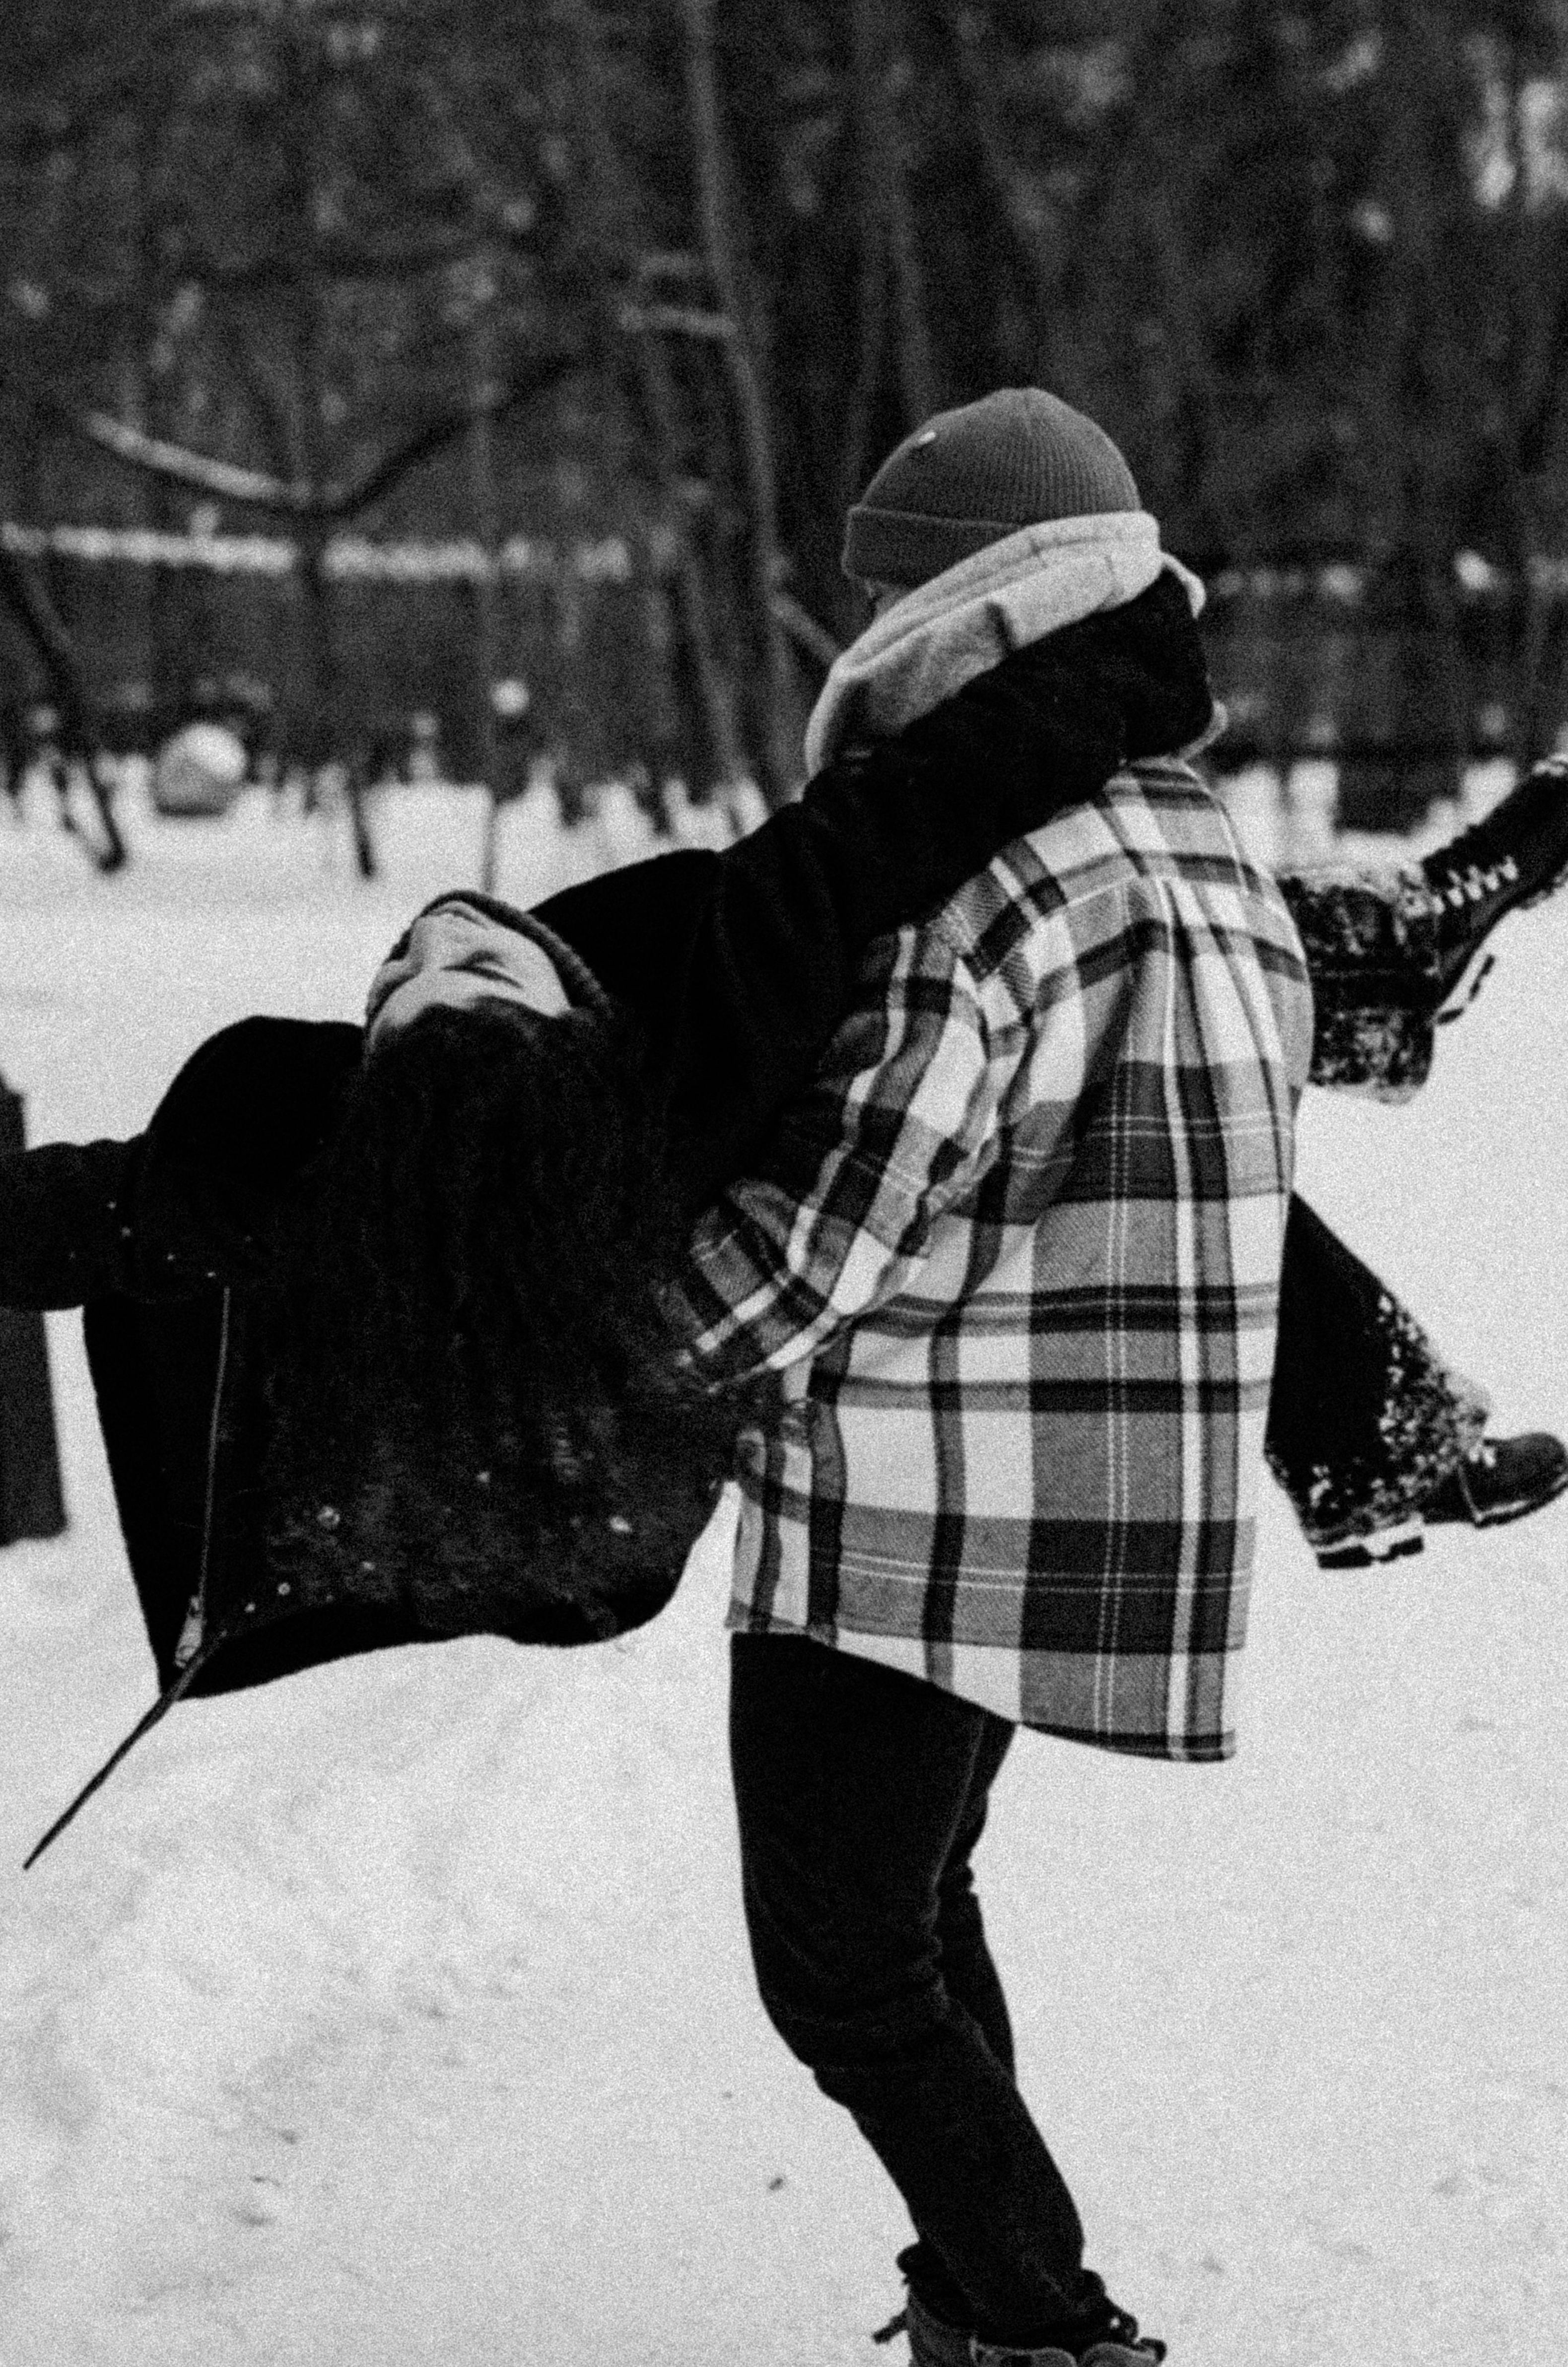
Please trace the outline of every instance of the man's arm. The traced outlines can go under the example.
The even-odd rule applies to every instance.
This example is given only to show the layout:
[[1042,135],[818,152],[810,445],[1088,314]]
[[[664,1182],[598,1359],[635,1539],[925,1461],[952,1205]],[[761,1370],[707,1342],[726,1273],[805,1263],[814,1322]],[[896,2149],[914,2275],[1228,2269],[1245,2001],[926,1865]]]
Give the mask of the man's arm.
[[697,1225],[674,1314],[696,1357],[719,1378],[731,1379],[810,1356],[838,1331],[896,1294],[920,1262],[933,1220],[977,1182],[994,1152],[997,1087],[981,994],[960,954],[938,928],[906,929],[877,949],[858,1004],[834,1038],[814,1082],[780,1118],[757,1162],[759,1173],[731,1187]]
[[854,1001],[861,961],[873,942],[939,908],[1003,847],[1096,791],[1114,770],[1126,740],[1120,676],[1065,663],[1049,636],[980,675],[892,739],[830,763],[794,802],[721,855],[683,850],[583,883],[540,906],[538,916],[573,945],[613,999],[636,1014],[671,1104],[681,1185],[692,1220],[736,1177],[753,1172],[777,1113],[809,1084],[840,1021]]

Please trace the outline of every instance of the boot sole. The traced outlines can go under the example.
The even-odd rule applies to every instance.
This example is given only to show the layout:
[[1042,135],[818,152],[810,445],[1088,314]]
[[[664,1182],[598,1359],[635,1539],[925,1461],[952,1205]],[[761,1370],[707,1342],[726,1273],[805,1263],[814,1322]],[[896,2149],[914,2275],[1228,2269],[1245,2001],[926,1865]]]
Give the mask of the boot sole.
[[1398,1535],[1376,1552],[1362,1542],[1351,1542],[1320,1550],[1314,1556],[1319,1567],[1327,1569],[1381,1568],[1383,1564],[1422,1553],[1426,1534],[1448,1528],[1467,1527],[1480,1529],[1506,1525],[1544,1508],[1568,1489],[1568,1467],[1566,1463],[1548,1486],[1522,1501],[1510,1500],[1498,1508],[1427,1520],[1413,1534]]

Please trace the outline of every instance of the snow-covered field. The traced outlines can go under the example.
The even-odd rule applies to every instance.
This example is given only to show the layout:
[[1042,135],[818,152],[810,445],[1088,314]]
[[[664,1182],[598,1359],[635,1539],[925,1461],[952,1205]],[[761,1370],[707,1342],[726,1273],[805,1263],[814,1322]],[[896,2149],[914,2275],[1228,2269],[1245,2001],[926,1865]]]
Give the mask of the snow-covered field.
[[[124,1566],[74,1318],[50,1319],[71,1530],[0,1558],[0,2367],[875,2367],[868,2332],[897,2306],[902,2211],[871,2156],[775,2039],[753,1994],[742,1929],[724,1756],[724,1535],[716,1523],[664,1620],[616,1648],[550,1657],[481,1640],[329,1667],[254,1695],[180,1707],[29,1875],[23,1852],[151,1696],[151,1670]],[[1448,1535],[1384,1574],[1318,1574],[1272,1490],[1267,1505],[1239,1758],[1219,1770],[1142,1765],[1025,1736],[1000,1781],[980,1880],[1017,2016],[1025,2086],[1082,2202],[1095,2264],[1184,2367],[1316,2367],[1558,2359],[1568,2329],[1568,1505],[1490,1536]],[[420,898],[472,872],[478,814],[413,799],[389,839],[389,879],[362,889],[337,837],[245,808],[227,824],[148,827],[126,877],[101,882],[54,836],[0,831],[0,1070],[27,1094],[31,1139],[134,1130],[180,1059],[215,1025],[251,1010],[353,1016],[377,956]],[[1434,1084],[1404,1113],[1312,1097],[1303,1135],[1306,1187],[1494,1394],[1501,1426],[1568,1428],[1568,1234],[1560,1218],[1568,1120],[1568,897],[1501,932],[1497,973],[1443,1046]],[[526,900],[631,844],[565,846],[537,811],[517,816],[500,885]]]

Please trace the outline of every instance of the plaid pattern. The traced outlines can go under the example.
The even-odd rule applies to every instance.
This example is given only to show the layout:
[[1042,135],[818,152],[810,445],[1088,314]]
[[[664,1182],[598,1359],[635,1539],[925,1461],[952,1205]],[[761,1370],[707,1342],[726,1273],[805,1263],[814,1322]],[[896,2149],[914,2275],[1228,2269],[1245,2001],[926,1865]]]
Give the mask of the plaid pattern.
[[1187,765],[1163,759],[1119,774],[1098,797],[1008,847],[930,920],[881,941],[811,1091],[785,1114],[752,1178],[733,1188],[697,1229],[680,1309],[699,1356],[726,1378],[772,1366],[782,1375],[783,1404],[738,1443],[742,1511],[731,1625],[810,1636],[919,1675],[1020,1723],[1131,1753],[1199,1761],[1230,1755],[1226,1667],[1244,1638],[1297,1102],[1308,1069],[1312,1014],[1299,940],[1278,890],[1244,860],[1221,809]]

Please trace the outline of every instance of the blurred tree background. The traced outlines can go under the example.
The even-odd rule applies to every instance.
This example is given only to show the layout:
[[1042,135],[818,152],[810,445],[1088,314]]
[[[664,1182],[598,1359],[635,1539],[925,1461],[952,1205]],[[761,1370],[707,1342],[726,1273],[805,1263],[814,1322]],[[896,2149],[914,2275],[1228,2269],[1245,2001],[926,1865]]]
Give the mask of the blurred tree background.
[[1301,9],[1207,0],[11,0],[0,83],[0,668],[96,713],[178,703],[197,674],[242,671],[277,691],[290,742],[317,762],[415,705],[438,715],[453,764],[494,777],[494,680],[520,675],[569,781],[638,764],[706,787],[743,771],[782,796],[823,663],[861,619],[837,563],[843,509],[883,452],[926,413],[1005,383],[1044,383],[1096,415],[1123,446],[1169,543],[1210,579],[1213,664],[1234,711],[1236,756],[1335,753],[1346,819],[1410,821],[1477,749],[1526,756],[1554,742],[1568,708],[1568,6],[1563,0],[1338,0]]

